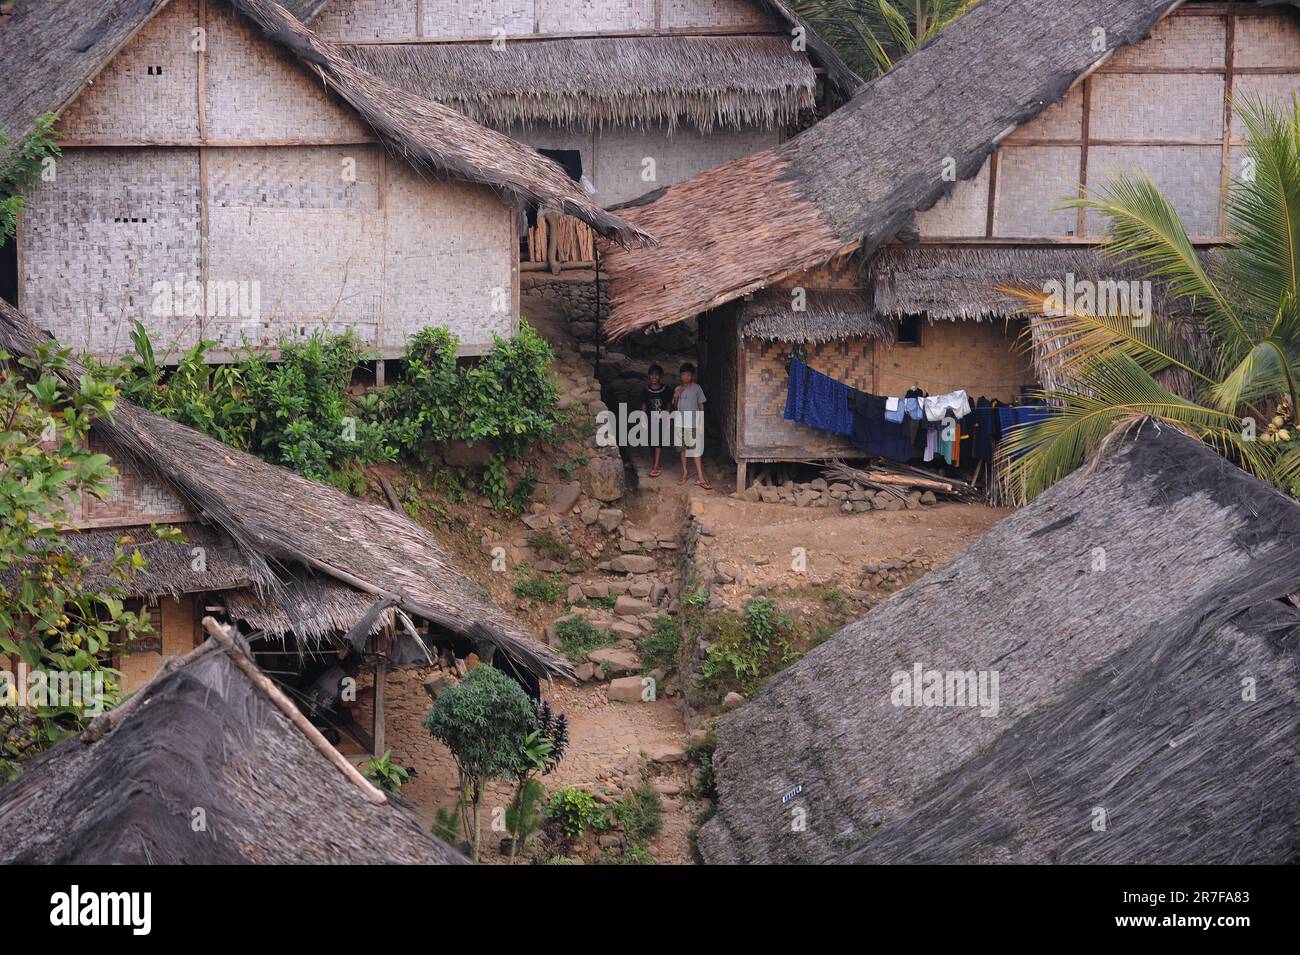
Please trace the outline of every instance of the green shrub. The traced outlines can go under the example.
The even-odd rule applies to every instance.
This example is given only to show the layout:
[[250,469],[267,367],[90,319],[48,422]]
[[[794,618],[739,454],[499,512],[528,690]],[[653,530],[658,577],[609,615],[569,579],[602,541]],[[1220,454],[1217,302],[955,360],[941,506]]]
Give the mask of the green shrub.
[[683,636],[680,624],[675,618],[667,615],[660,615],[655,619],[653,631],[640,640],[639,647],[642,658],[648,668],[662,668],[667,674],[676,670],[681,649]]
[[537,531],[530,534],[528,538],[529,546],[538,553],[555,561],[564,562],[570,559],[570,545],[558,536],[548,531]]
[[547,819],[562,839],[571,844],[581,838],[588,829],[599,827],[604,818],[604,813],[592,794],[577,787],[567,787],[554,793],[545,811]]
[[393,793],[398,793],[409,778],[410,774],[406,768],[393,764],[391,760],[393,750],[389,749],[380,757],[370,757],[362,769],[362,775],[367,779],[381,788]]
[[521,598],[538,600],[544,603],[553,604],[559,601],[565,592],[557,575],[546,575],[531,570],[531,565],[524,560],[517,565],[518,578],[512,588],[515,595]]
[[616,641],[610,633],[595,626],[591,621],[579,616],[573,616],[556,621],[554,627],[561,651],[567,658],[576,663],[586,662],[589,652],[613,645]]
[[614,815],[623,828],[628,844],[633,847],[642,847],[662,830],[662,798],[647,776],[639,787],[614,807]]
[[702,686],[717,700],[733,689],[749,696],[769,677],[790,663],[796,657],[790,639],[794,627],[787,613],[781,612],[765,597],[749,601],[743,616],[728,611],[712,615],[709,623],[712,639],[700,672]]

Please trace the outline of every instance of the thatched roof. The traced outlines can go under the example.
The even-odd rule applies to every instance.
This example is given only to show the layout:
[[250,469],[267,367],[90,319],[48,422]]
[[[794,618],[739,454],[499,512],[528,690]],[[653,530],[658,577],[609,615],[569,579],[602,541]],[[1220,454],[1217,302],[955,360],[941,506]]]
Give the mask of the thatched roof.
[[[708,862],[831,862],[885,837],[881,858],[933,857],[947,832],[960,860],[1052,858],[1085,861],[1274,861],[1295,850],[1296,616],[1280,603],[1300,589],[1300,507],[1181,432],[1147,419],[1103,454],[1006,519],[944,566],[897,594],[771,679],[752,701],[717,722],[718,812],[701,830],[699,845]],[[921,708],[891,705],[893,673],[924,670],[998,672],[1000,706],[995,717],[961,705]],[[1089,826],[1093,806],[1109,808],[1109,829],[1100,838]],[[1241,679],[1256,678],[1259,704],[1243,704]],[[806,811],[806,830],[791,831],[794,809]],[[939,805],[955,815],[940,824]]]
[[[168,485],[195,515],[230,536],[251,571],[255,585],[289,613],[293,600],[280,601],[286,577],[301,577],[297,564],[379,600],[388,597],[404,611],[471,641],[485,660],[498,648],[510,661],[541,677],[573,674],[566,659],[531,639],[526,627],[494,605],[489,595],[459,570],[428,530],[401,513],[361,500],[240,451],[184,425],[122,401],[109,419],[97,420],[94,431],[112,458],[124,456]],[[13,307],[0,299],[0,348],[16,356],[32,356],[40,343],[53,340]],[[74,382],[83,369],[74,363],[68,378]]]
[[[954,186],[940,175],[945,156],[954,159],[959,180],[974,177],[1002,137],[1063,96],[1071,84],[1116,48],[1142,40],[1173,5],[1169,0],[1081,0],[1067,4],[1037,0],[984,0],[826,119],[783,144],[699,174],[623,207],[626,219],[655,236],[660,245],[648,250],[603,249],[611,309],[607,329],[612,336],[680,321],[857,247],[866,256],[909,224],[915,212],[930,207]],[[1104,25],[1107,53],[1092,50],[1094,30]]]
[[[423,173],[486,185],[516,200],[541,201],[588,223],[600,233],[619,242],[642,241],[646,237],[600,207],[555,163],[528,147],[483,126],[448,107],[420,98],[354,66],[335,45],[317,37],[285,8],[269,0],[228,0],[232,7],[296,57],[302,65],[351,106],[393,153]],[[24,134],[41,113],[62,111],[164,4],[166,0],[118,0],[89,4],[81,0],[42,0],[19,4],[17,13],[0,26],[0,61],[10,67],[0,90],[0,126],[14,140]]]
[[[468,860],[427,832],[410,809],[393,796],[377,802],[374,787],[362,786],[286,715],[282,705],[231,658],[245,647],[227,649],[211,640],[174,669],[166,669],[122,707],[99,718],[89,731],[64,741],[26,766],[20,778],[0,789],[1,862],[8,864],[459,864]],[[194,826],[196,806],[204,811],[203,827]]]
[[[118,541],[126,539],[125,549],[138,548],[149,563],[146,567],[131,574],[127,587],[133,595],[155,598],[251,586],[257,580],[254,571],[232,540],[215,528],[193,523],[178,525],[184,539],[177,541],[159,541],[150,527],[127,527],[69,532],[63,536],[72,554],[91,560],[83,576],[89,586],[122,586],[121,579],[108,573]],[[193,550],[197,547],[203,550],[203,571],[196,571]]]
[[356,65],[412,93],[451,106],[475,120],[497,128],[523,123],[545,122],[580,129],[685,122],[707,133],[717,127],[784,128],[815,107],[816,78],[807,57],[792,50],[788,38],[777,36],[646,36],[636,37],[563,38],[509,43],[498,49],[486,43],[361,44],[342,48]]
[[847,337],[867,337],[885,340],[892,339],[894,333],[892,321],[873,310],[866,294],[857,290],[827,289],[805,289],[803,311],[795,311],[791,289],[777,288],[756,293],[753,299],[744,303],[741,315],[741,333],[747,337],[769,339],[785,342],[820,343]]

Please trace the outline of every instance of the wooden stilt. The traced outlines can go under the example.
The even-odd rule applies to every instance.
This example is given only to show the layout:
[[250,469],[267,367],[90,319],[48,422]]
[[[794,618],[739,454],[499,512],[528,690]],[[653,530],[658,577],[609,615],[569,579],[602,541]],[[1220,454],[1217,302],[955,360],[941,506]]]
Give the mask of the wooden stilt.
[[391,623],[377,639],[377,650],[374,667],[374,685],[372,725],[373,753],[374,757],[381,757],[385,751],[385,688],[387,669],[387,659],[392,640]]
[[742,492],[746,489],[747,469],[747,462],[742,459],[736,462],[737,469],[736,476],[736,484],[735,491]]

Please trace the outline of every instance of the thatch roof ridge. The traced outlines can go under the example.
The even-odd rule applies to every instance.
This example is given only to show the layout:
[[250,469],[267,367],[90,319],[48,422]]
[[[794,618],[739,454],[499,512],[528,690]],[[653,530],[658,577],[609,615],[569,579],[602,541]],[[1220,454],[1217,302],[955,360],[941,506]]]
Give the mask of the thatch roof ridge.
[[[96,421],[94,428],[111,457],[123,455],[170,486],[195,514],[220,528],[236,543],[260,587],[275,594],[281,586],[277,567],[300,564],[376,597],[392,596],[401,608],[472,641],[484,657],[499,648],[510,661],[540,676],[573,674],[569,661],[531,638],[522,624],[495,606],[488,594],[461,572],[427,529],[407,517],[227,446],[216,439],[127,402],[120,402],[110,419]],[[18,356],[32,356],[41,343],[54,340],[16,309],[0,299],[0,348]],[[74,382],[84,369],[75,363],[67,376]]]
[[667,36],[557,38],[510,43],[499,49],[488,43],[349,44],[340,48],[359,67],[417,95],[451,106],[478,122],[497,128],[540,122],[580,129],[665,123],[671,129],[683,121],[706,133],[716,128],[784,128],[815,107],[816,75],[805,57],[791,49],[790,42],[779,36]]
[[[306,736],[229,654],[247,652],[242,644],[227,650],[211,640],[172,668],[165,668],[119,710],[100,718],[110,727],[101,735],[98,726],[64,741],[28,764],[18,779],[0,789],[0,827],[8,834],[0,848],[0,862],[36,864],[461,864],[468,860],[429,834],[399,797],[376,803]],[[193,826],[195,806],[204,809],[203,827]]]
[[[943,566],[884,602],[769,681],[751,702],[718,720],[715,765],[720,795],[718,813],[700,830],[700,848],[708,862],[829,862],[859,847],[878,829],[898,822],[943,774],[982,752],[1034,714],[1061,702],[1087,675],[1141,641],[1174,629],[1198,634],[1227,625],[1237,614],[1300,591],[1300,507],[1179,430],[1147,420],[1103,454],[1003,521]],[[964,707],[908,708],[891,705],[891,675],[919,664],[926,670],[1000,672],[1000,715],[990,718]],[[791,831],[791,809],[807,811],[807,830]],[[786,806],[781,798],[801,785],[802,793]]]
[[[660,246],[631,255],[619,249],[604,249],[610,296],[609,334],[616,338],[639,328],[658,327],[686,319],[788,275],[824,263],[835,255],[858,248],[866,256],[909,225],[915,212],[930,208],[956,185],[943,179],[944,158],[953,160],[958,181],[975,177],[1001,137],[1062,97],[1071,85],[1115,49],[1140,41],[1178,3],[1170,0],[1084,0],[1066,5],[1037,0],[984,0],[828,117],[787,142],[744,160],[720,166],[666,188],[654,201],[626,211],[625,218],[655,235]],[[1104,25],[1107,53],[1093,51],[1093,31]],[[917,103],[947,103],[944,109],[917,110]]]
[[[255,23],[268,38],[280,44],[355,110],[393,153],[425,174],[486,185],[518,200],[543,202],[584,221],[605,236],[623,244],[647,241],[648,237],[599,207],[559,166],[536,151],[478,123],[448,107],[422,99],[354,66],[334,44],[317,37],[288,10],[271,0],[227,0],[233,9]],[[166,0],[109,0],[104,4],[87,4],[82,0],[43,0],[19,5],[17,13],[0,26],[0,61],[15,67],[0,88],[0,126],[13,140],[23,136],[41,113],[61,111],[92,81],[134,35],[166,4]],[[298,13],[312,13],[312,3],[295,3]]]

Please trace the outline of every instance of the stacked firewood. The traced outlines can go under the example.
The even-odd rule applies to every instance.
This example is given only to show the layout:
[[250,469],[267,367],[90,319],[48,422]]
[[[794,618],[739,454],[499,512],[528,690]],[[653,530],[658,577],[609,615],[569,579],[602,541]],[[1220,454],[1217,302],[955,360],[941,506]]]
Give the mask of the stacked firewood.
[[853,467],[842,461],[835,461],[824,469],[828,477],[849,482],[854,482],[893,494],[905,500],[912,491],[932,491],[935,495],[961,500],[969,500],[980,496],[981,492],[973,485],[957,479],[944,477],[905,465],[876,460],[864,468]]

